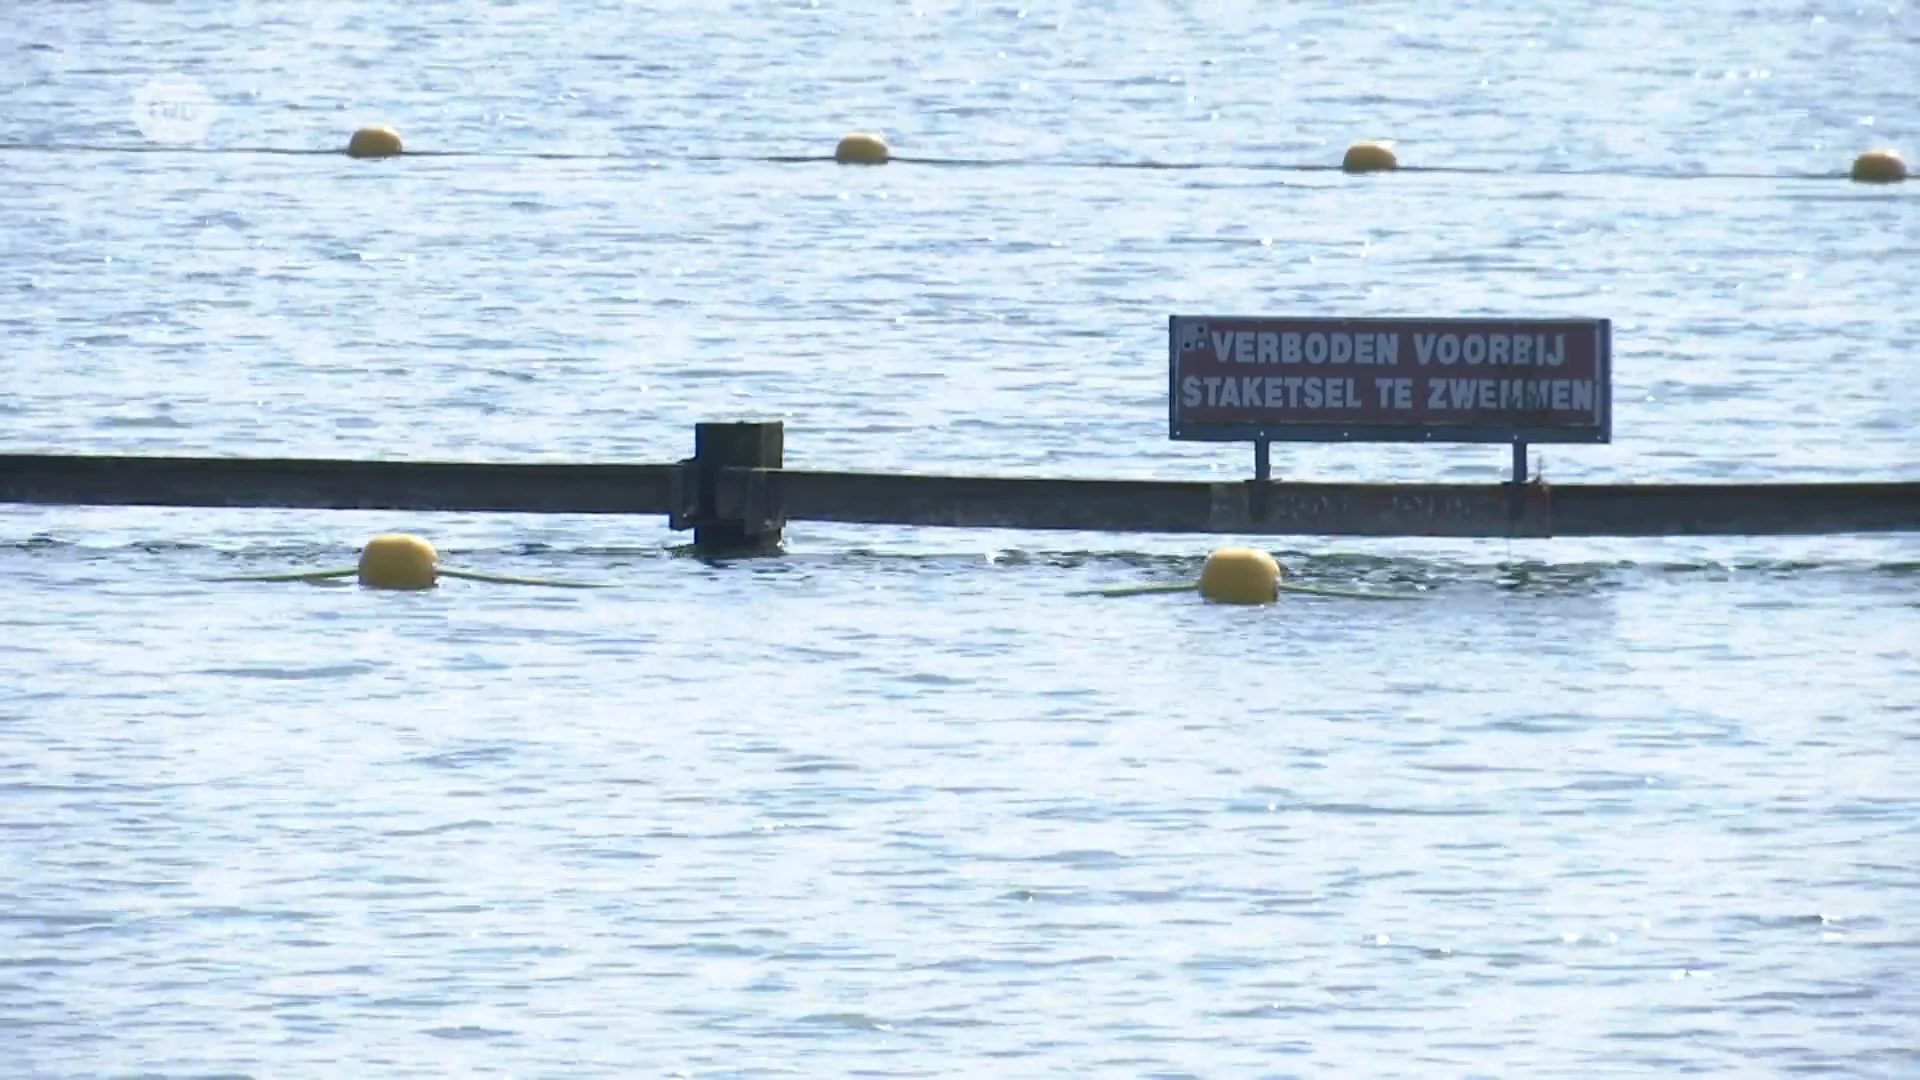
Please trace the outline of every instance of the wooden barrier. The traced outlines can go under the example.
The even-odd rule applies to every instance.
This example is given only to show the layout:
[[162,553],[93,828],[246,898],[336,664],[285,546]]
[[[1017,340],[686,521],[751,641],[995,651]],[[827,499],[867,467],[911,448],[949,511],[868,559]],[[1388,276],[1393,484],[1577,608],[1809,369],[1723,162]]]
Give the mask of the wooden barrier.
[[1475,537],[1783,535],[1920,532],[1920,482],[1631,485],[1313,483],[1003,478],[784,469],[781,423],[698,424],[693,457],[671,464],[521,464],[102,456],[0,455],[0,503],[56,505],[290,508],[566,514],[666,515],[675,530],[692,530],[697,548],[732,555],[776,551],[787,520],[912,526],[1176,534]]

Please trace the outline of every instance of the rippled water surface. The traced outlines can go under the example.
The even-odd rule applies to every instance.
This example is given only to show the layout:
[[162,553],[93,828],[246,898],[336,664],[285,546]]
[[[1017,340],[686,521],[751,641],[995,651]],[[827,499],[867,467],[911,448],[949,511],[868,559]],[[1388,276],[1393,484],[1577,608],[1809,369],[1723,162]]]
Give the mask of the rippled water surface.
[[[1242,610],[1173,595],[1094,600],[1073,590],[1191,579],[1213,539],[793,526],[785,558],[717,566],[682,557],[663,520],[0,506],[0,1076],[1417,1076],[1920,1075],[1920,540],[1910,537],[1652,541],[1275,541],[1300,581],[1417,595],[1419,604],[1302,597]],[[1920,11],[1908,4],[1483,5],[1118,1],[791,3],[14,3],[0,22],[0,451],[666,461],[689,454],[695,420],[780,417],[794,466],[1212,479],[1245,475],[1248,451],[1165,439],[1165,317],[1172,313],[1604,315],[1616,325],[1615,442],[1540,449],[1549,480],[1918,478],[1920,188],[1846,182],[1856,152],[1887,144],[1920,158]],[[427,595],[209,579],[349,565],[367,535],[422,532],[459,568],[610,583],[585,593],[453,581]],[[1313,479],[1497,479],[1498,447],[1279,448],[1280,474]],[[205,89],[198,144],[135,123],[135,100],[155,84]],[[849,129],[881,130],[906,161],[860,170],[822,160]],[[1330,169],[1351,141],[1394,138],[1406,171],[1353,178]],[[336,152],[363,122],[401,129],[409,157],[358,162]]]

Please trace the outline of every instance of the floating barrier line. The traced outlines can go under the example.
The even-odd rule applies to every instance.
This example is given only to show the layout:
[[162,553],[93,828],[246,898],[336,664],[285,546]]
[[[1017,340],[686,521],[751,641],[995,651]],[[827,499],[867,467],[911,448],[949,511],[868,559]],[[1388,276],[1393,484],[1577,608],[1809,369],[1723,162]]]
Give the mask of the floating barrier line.
[[[1340,164],[1310,163],[1110,161],[1033,158],[957,158],[896,155],[888,159],[892,164],[955,168],[1048,168],[1112,170],[1337,173],[1345,171]],[[1631,168],[1521,170],[1473,166],[1398,165],[1393,171],[1398,173],[1482,176],[1636,178],[1663,180],[1789,180],[1830,181],[1850,179],[1847,171],[1674,173]],[[750,155],[685,154],[597,154],[525,151],[408,150],[395,157],[620,162],[662,165],[679,161],[708,163],[729,162],[773,164],[838,164],[832,154]],[[339,149],[267,147],[209,147],[138,145],[0,143],[0,153],[73,153],[231,156],[346,157]]]
[[441,567],[437,572],[440,576],[487,583],[580,589],[606,588],[611,586],[603,583],[577,582],[481,573]]
[[[489,574],[438,567],[433,571],[436,576],[488,583],[576,589],[605,588],[612,587],[603,583],[578,582]],[[353,578],[360,574],[358,566],[339,569],[269,574],[217,577],[206,580],[221,583],[274,583],[293,582],[316,583]]]
[[[1105,161],[1086,161],[1031,159],[920,158],[901,155],[893,157],[891,162],[949,167],[1036,167],[1165,171],[1219,171],[1337,173],[1347,172],[1340,164],[1313,163]],[[1682,174],[1630,169],[1552,169],[1529,171],[1479,166],[1398,165],[1391,171],[1400,173],[1502,176],[1551,176],[1638,177],[1653,179],[1795,179],[1818,180],[1847,179],[1845,172],[1807,173],[1737,173]]]
[[1093,596],[1113,598],[1180,593],[1196,591],[1197,587],[1194,583],[1130,586],[1073,591],[1065,594],[1070,597],[1088,597]]
[[1270,553],[1259,548],[1239,547],[1221,547],[1210,553],[1202,567],[1198,581],[1190,585],[1162,584],[1101,589],[1070,594],[1080,596],[1125,597],[1195,591],[1206,601],[1239,604],[1266,604],[1276,602],[1284,592],[1342,599],[1375,600],[1413,600],[1415,596],[1362,592],[1293,584],[1285,581],[1283,569]]
[[[1345,599],[1393,601],[1419,601],[1426,598],[1412,595],[1345,590],[1280,582],[1273,587],[1282,592]],[[1179,583],[1116,587],[1068,592],[1069,597],[1089,597],[1122,598],[1146,595],[1162,595],[1197,591],[1200,587],[1195,583]]]
[[317,583],[337,579],[352,577],[357,573],[356,567],[337,570],[329,570],[253,575],[245,575],[214,577],[205,580],[217,583],[230,583],[241,582],[256,583],[300,582]]
[[1281,591],[1332,598],[1366,600],[1395,601],[1420,601],[1427,598],[1408,594],[1379,593],[1301,585],[1282,582],[1275,586]]

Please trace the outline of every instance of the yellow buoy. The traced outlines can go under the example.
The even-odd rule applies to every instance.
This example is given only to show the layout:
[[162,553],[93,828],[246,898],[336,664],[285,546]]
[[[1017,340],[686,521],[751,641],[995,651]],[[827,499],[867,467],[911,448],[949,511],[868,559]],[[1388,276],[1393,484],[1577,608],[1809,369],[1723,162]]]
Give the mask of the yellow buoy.
[[1343,170],[1350,173],[1381,171],[1391,171],[1397,169],[1397,159],[1391,148],[1385,143],[1370,141],[1355,144],[1346,151],[1342,166]]
[[359,158],[395,156],[402,153],[402,141],[400,136],[393,128],[382,125],[363,128],[355,131],[349,140],[348,151],[349,156]]
[[845,135],[838,143],[835,153],[836,162],[875,165],[886,163],[890,158],[890,150],[885,141],[877,134],[855,132]]
[[421,537],[408,534],[381,534],[370,539],[363,549],[358,566],[358,581],[362,586],[379,589],[416,590],[435,588],[438,568],[436,551],[428,541]]
[[1203,564],[1199,585],[1200,594],[1208,601],[1235,604],[1262,604],[1277,600],[1281,570],[1275,559],[1265,551],[1246,548],[1220,548],[1211,552]]
[[1890,148],[1867,150],[1856,157],[1851,170],[1851,178],[1857,182],[1880,183],[1890,183],[1902,181],[1908,178],[1909,170],[1898,152]]

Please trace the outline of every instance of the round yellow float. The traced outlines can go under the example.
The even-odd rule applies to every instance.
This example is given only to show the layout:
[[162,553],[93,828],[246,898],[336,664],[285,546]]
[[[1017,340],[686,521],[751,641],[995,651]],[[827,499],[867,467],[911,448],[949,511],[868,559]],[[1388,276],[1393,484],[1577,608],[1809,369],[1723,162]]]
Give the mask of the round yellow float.
[[400,135],[391,127],[382,125],[363,128],[355,131],[350,139],[347,150],[349,155],[356,158],[362,158],[396,156],[402,153],[403,145]]
[[845,135],[836,146],[835,160],[844,164],[858,164],[875,165],[887,163],[890,158],[890,151],[886,142],[877,134],[856,132]]
[[602,588],[600,584],[488,574],[440,566],[436,549],[426,539],[412,534],[387,533],[375,536],[364,545],[357,567],[217,578],[211,580],[235,582],[295,582],[318,583],[353,577],[364,587],[388,590],[423,590],[435,588],[442,577],[493,583],[568,588]]
[[421,590],[435,587],[438,575],[438,559],[436,550],[426,539],[415,535],[390,533],[375,536],[364,545],[357,569],[358,582],[364,587],[397,590]]
[[1397,169],[1397,158],[1388,144],[1375,141],[1356,143],[1346,151],[1342,165],[1343,170],[1350,173],[1358,173],[1378,171],[1392,171]]
[[1217,603],[1240,604],[1265,604],[1277,600],[1282,569],[1268,552],[1249,548],[1220,548],[1211,552],[1203,564],[1198,587],[1204,599]]
[[1890,147],[1865,151],[1856,158],[1851,169],[1851,179],[1857,182],[1878,183],[1890,183],[1903,181],[1909,177],[1908,167],[1898,152]]

